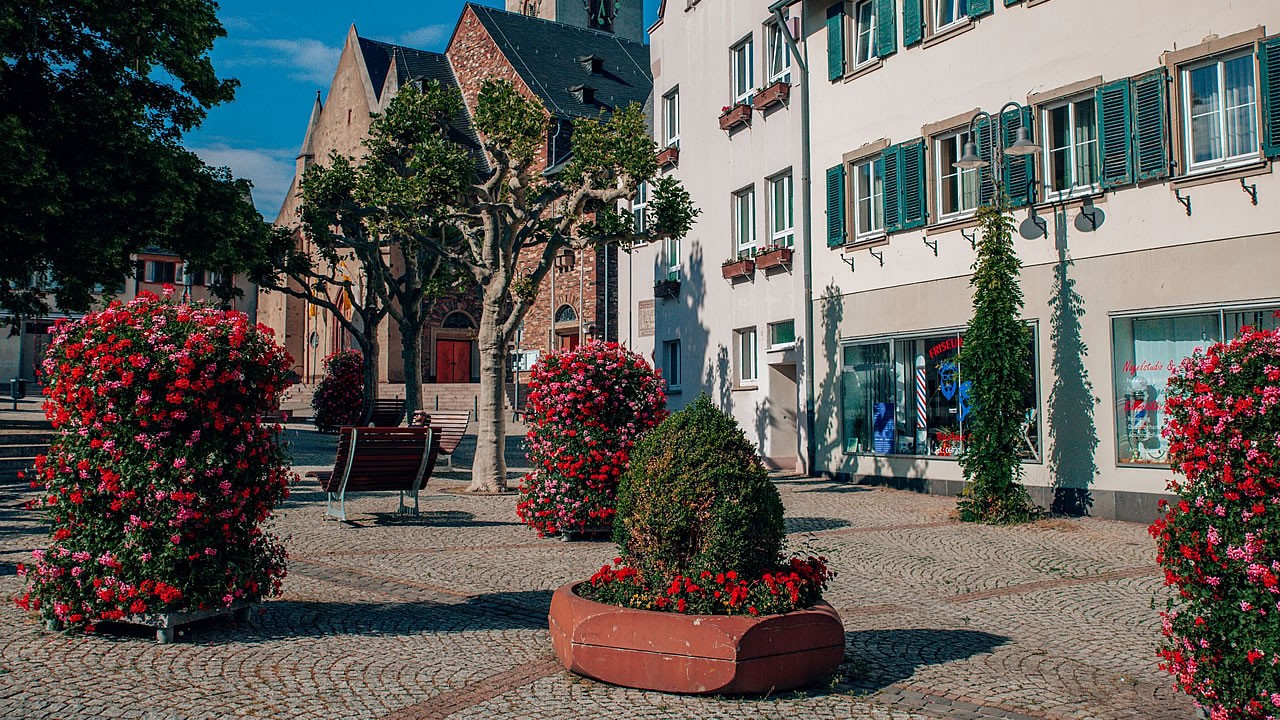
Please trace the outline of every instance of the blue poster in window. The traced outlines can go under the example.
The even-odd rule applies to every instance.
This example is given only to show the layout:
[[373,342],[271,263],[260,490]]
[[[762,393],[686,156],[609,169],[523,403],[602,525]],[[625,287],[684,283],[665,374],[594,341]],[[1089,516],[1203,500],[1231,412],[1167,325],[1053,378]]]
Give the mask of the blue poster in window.
[[873,410],[873,450],[877,453],[890,453],[894,451],[896,429],[895,420],[895,403],[875,403]]

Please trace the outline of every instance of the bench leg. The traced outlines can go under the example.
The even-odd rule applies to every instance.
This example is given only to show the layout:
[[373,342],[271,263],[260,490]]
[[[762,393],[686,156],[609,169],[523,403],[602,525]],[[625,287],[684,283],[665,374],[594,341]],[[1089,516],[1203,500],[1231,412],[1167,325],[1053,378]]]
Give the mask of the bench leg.
[[338,511],[335,513],[333,505],[334,493],[330,492],[327,495],[327,505],[326,516],[334,517],[344,522],[346,521],[345,508],[345,493],[338,495],[339,504]]
[[416,491],[408,491],[414,502],[412,513],[410,513],[405,503],[405,499],[406,491],[402,490],[400,492],[400,506],[399,504],[398,514],[403,515],[409,515],[418,516],[420,513],[419,509],[418,492]]
[[438,461],[442,460],[444,464],[444,470],[452,472],[453,468],[451,460],[452,460],[452,454],[444,454],[439,457]]

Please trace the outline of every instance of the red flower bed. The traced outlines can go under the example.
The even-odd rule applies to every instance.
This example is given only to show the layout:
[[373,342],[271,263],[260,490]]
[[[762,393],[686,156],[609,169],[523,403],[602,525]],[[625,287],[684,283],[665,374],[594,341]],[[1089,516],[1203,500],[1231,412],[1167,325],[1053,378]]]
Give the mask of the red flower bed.
[[291,477],[277,426],[263,427],[258,417],[278,401],[292,360],[263,326],[254,327],[243,313],[180,304],[145,293],[137,299],[57,326],[44,362],[46,413],[58,432],[47,455],[37,457],[36,473],[46,492],[35,501],[52,528],[48,547],[34,552],[34,566],[19,568],[30,586],[18,603],[72,629],[92,629],[95,622],[146,613],[183,612],[221,607],[277,594],[285,571],[285,550],[262,526],[285,496]]
[[354,350],[336,351],[323,360],[325,376],[317,386],[312,399],[315,423],[318,428],[326,430],[357,424],[361,417],[364,400],[363,358],[361,352]]
[[610,527],[615,513],[615,496],[618,479],[629,465],[629,453],[639,437],[667,416],[660,374],[641,356],[613,343],[591,341],[571,350],[557,352],[543,358],[532,369],[528,402],[528,453],[533,472],[523,477],[517,511],[519,518],[542,535]]
[[1280,718],[1280,470],[1277,466],[1280,437],[1280,332],[1245,329],[1238,338],[1187,359],[1170,381],[1167,405],[1171,462],[1184,477],[1169,484],[1181,498],[1149,529],[1156,541],[1167,584],[1178,591],[1161,614],[1165,639],[1160,651],[1161,667],[1173,675],[1178,688],[1191,695],[1213,720],[1262,719]]

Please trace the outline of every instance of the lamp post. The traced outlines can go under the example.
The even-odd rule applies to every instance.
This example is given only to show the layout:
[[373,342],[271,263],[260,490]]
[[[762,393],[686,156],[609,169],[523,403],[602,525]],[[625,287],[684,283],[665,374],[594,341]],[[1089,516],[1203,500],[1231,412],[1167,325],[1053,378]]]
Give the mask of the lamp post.
[[[1017,129],[1014,142],[1006,148],[1004,144],[1004,138],[997,119],[1003,117],[1006,110],[1012,108],[1021,116],[1024,106],[1014,101],[1009,101],[1003,105],[995,118],[985,111],[979,111],[969,122],[968,133],[970,140],[964,144],[961,158],[952,165],[961,169],[974,169],[979,171],[979,186],[981,186],[981,168],[991,165],[992,186],[998,188],[1003,178],[1003,155],[1018,157],[1040,153],[1041,147],[1030,139],[1028,130],[1025,125]],[[974,141],[976,123],[983,118],[992,129],[993,150],[990,162],[981,158],[977,150],[977,145]],[[1028,178],[1028,183],[1033,182],[1032,178]]]

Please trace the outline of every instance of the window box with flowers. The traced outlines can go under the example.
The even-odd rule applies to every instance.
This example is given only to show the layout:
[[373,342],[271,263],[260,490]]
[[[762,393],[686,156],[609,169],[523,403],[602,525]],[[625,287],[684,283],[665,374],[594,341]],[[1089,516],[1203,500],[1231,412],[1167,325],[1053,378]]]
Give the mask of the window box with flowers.
[[762,247],[756,255],[754,259],[757,268],[761,270],[784,267],[790,267],[792,260],[793,252],[792,248],[774,245]]
[[755,92],[754,99],[754,106],[762,111],[776,105],[784,104],[789,100],[790,83],[784,79],[775,82]]
[[755,270],[756,265],[754,259],[750,257],[735,258],[726,259],[722,264],[722,272],[724,279],[732,281],[740,279],[746,279],[752,276]]
[[673,145],[663,149],[657,153],[656,160],[659,167],[673,166],[678,164],[679,152],[679,146]]
[[731,105],[724,106],[719,117],[719,124],[721,129],[727,131],[740,126],[746,126],[750,124],[752,107],[744,102],[738,102]]

